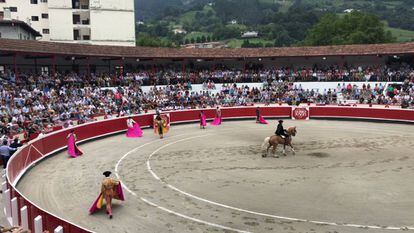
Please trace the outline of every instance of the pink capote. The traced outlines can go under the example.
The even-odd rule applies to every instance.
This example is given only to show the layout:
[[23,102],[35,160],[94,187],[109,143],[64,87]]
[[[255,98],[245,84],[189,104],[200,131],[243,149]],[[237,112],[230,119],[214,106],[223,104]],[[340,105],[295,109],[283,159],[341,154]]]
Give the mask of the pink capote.
[[268,123],[260,114],[259,119],[259,123],[264,124],[268,124]]
[[[102,206],[99,205],[99,202],[101,201],[101,204],[103,200],[101,200],[99,199],[103,199],[103,196],[102,191],[98,196],[96,200],[94,201],[92,205],[89,209],[89,213],[92,214],[102,207]],[[115,199],[119,200],[124,201],[125,199],[123,191],[122,185],[123,184],[119,183],[120,184],[115,187],[117,195],[113,197]]]
[[83,153],[77,146],[75,141],[75,137],[74,134],[70,134],[67,145],[68,147],[68,153],[71,157],[75,158],[81,155],[83,155]]
[[200,126],[204,126],[205,127],[207,125],[206,120],[206,115],[205,114],[201,114],[200,121]]
[[132,138],[142,137],[143,133],[141,129],[139,124],[138,123],[134,123],[133,127],[128,127],[128,130],[126,134],[127,137]]
[[221,125],[222,121],[221,117],[215,117],[213,121],[212,123],[211,121],[211,125],[216,126]]

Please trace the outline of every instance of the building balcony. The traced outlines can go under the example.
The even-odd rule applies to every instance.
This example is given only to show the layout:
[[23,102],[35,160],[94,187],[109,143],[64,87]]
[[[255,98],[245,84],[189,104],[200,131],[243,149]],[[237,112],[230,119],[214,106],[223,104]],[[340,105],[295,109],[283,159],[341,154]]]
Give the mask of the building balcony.
[[90,25],[90,13],[88,12],[80,12],[78,13],[73,13],[73,24],[76,25]]
[[73,31],[74,41],[90,41],[91,39],[91,32],[89,28],[74,28]]
[[90,20],[88,19],[85,20],[75,21],[73,21],[73,24],[76,26],[89,26],[90,24]]

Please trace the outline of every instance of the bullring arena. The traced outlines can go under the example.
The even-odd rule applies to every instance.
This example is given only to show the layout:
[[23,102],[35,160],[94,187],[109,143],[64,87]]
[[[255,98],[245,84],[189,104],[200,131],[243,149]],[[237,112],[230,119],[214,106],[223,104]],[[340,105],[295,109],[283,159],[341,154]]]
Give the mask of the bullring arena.
[[[81,126],[77,131],[81,139],[105,135],[80,145],[85,154],[77,159],[69,159],[65,150],[44,160],[39,154],[45,155],[56,147],[53,139],[61,137],[64,132],[53,133],[48,137],[33,142],[30,154],[36,159],[42,159],[25,174],[17,185],[19,192],[44,210],[92,231],[101,232],[308,232],[388,232],[414,229],[410,224],[412,219],[412,200],[413,186],[409,184],[413,174],[412,156],[413,134],[412,125],[389,122],[370,122],[325,120],[325,118],[344,118],[403,121],[414,120],[411,110],[341,107],[310,107],[311,121],[285,120],[285,126],[297,126],[298,134],[294,139],[295,155],[288,149],[287,156],[262,158],[261,144],[264,138],[273,133],[276,120],[271,120],[269,125],[257,125],[254,120],[254,108],[247,108],[223,109],[224,123],[220,126],[209,126],[204,130],[199,129],[196,118],[196,111],[171,112],[171,121],[185,124],[173,124],[168,135],[162,141],[155,136],[152,129],[144,129],[144,138],[130,139],[118,131],[125,119],[115,119]],[[127,190],[125,202],[116,202],[114,209],[114,220],[108,221],[105,214],[88,215],[87,209],[99,189],[100,171],[112,168]],[[276,106],[261,108],[266,118],[289,118],[291,113],[291,107]],[[135,117],[142,126],[149,124],[148,115]],[[315,116],[323,112],[336,115]],[[281,147],[276,154],[281,155]],[[211,109],[207,115],[213,114]]]
[[[195,49],[123,47],[56,43],[0,39],[0,70],[1,86],[0,126],[4,148],[11,148],[12,142],[20,137],[24,143],[8,160],[2,157],[7,166],[2,182],[3,217],[0,222],[36,233],[141,232],[272,232],[372,233],[414,231],[414,187],[411,183],[414,177],[414,159],[412,153],[414,142],[414,68],[409,67],[414,59],[414,43],[287,48],[251,49]],[[284,157],[281,144],[274,155],[270,152],[264,157],[265,138],[274,135],[278,122],[283,119],[285,128],[296,126],[297,134],[292,138],[295,152],[288,148]],[[113,200],[113,215],[98,203],[105,171],[112,171],[112,177],[122,183],[109,188],[119,200],[123,189],[125,201]],[[142,128],[143,137],[127,138],[125,134],[137,126]],[[270,124],[258,124],[255,120],[260,115]],[[155,132],[162,132],[170,127],[162,140]],[[207,129],[200,129],[200,124],[207,117]],[[76,142],[84,154],[77,157]],[[129,126],[129,116],[137,123]]]

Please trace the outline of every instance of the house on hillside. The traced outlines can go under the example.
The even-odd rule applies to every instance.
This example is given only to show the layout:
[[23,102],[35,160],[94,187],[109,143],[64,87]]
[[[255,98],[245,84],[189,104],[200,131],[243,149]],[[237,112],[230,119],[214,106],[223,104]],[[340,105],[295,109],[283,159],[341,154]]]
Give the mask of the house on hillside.
[[256,31],[249,31],[244,33],[240,36],[243,38],[257,38],[259,33]]
[[176,35],[179,34],[186,34],[187,32],[187,31],[181,28],[176,28],[171,31]]
[[238,23],[238,21],[234,19],[230,21],[230,24],[234,25]]

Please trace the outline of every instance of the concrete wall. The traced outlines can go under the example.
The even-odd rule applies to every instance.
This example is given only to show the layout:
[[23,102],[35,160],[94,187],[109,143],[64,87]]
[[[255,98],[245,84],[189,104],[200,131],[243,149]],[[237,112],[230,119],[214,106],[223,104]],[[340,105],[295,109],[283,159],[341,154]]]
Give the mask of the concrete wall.
[[32,34],[28,32],[19,26],[0,26],[0,28],[1,38],[10,39],[30,40],[34,40],[35,38]]
[[93,11],[93,9],[106,10],[115,10],[130,11],[134,11],[134,1],[128,0],[90,0],[90,6]]
[[[6,3],[0,3],[1,10],[5,7],[17,7],[17,12],[11,12],[12,19],[17,19],[26,22],[43,35],[41,40],[46,41],[81,43],[104,45],[135,46],[135,27],[134,4],[134,0],[89,0],[89,8],[91,9],[72,9],[72,0],[49,0],[45,3],[38,0],[38,4],[30,4],[30,0],[7,0]],[[74,27],[72,18],[74,11],[79,11],[83,13],[90,14],[90,25],[82,25],[82,27],[87,27],[90,32],[91,40],[81,41],[73,41],[73,31]],[[38,16],[40,21],[31,21],[31,16]],[[49,14],[49,19],[43,19],[41,14]],[[43,29],[49,29],[50,34],[43,34]],[[82,2],[88,2],[87,0]]]
[[94,44],[107,45],[121,44],[127,46],[135,46],[135,27],[134,20],[135,20],[133,11],[122,11],[100,10],[91,10],[90,17],[91,15],[91,38]]
[[70,0],[48,0],[48,5],[49,9],[52,8],[57,8],[68,9],[72,9],[72,1]]
[[50,8],[49,10],[50,26],[50,40],[53,41],[58,41],[65,42],[72,41],[73,39],[73,28],[72,11],[71,9],[55,8]]

